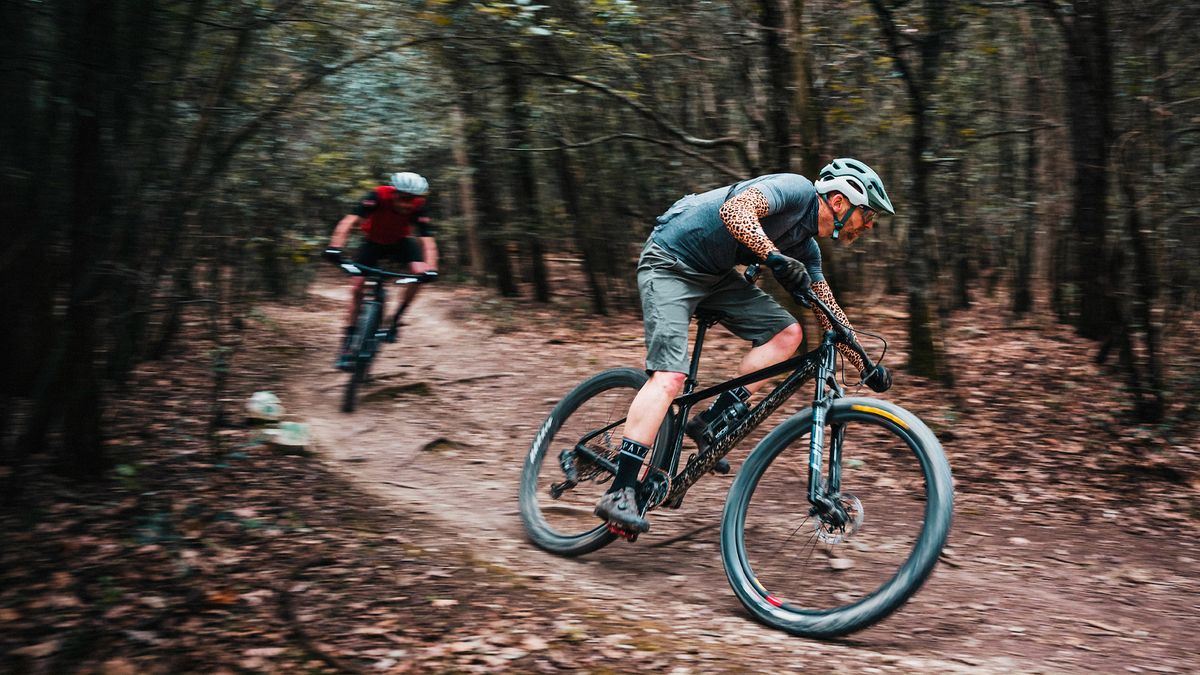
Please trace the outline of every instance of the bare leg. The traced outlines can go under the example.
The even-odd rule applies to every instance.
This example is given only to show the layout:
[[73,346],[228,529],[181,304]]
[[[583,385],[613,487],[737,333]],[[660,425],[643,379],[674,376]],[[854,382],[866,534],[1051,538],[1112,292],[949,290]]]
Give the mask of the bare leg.
[[[738,369],[738,375],[743,375],[775,364],[784,361],[795,353],[803,337],[803,332],[800,324],[793,324],[779,332],[767,342],[750,350],[744,357]],[[754,392],[762,387],[765,381],[759,381],[746,385],[747,390]]]
[[655,371],[648,382],[639,390],[630,407],[625,426],[624,437],[649,447],[653,445],[659,429],[672,401],[682,389],[686,375],[682,373],[665,371]]
[[351,280],[352,292],[352,298],[346,326],[354,326],[356,321],[358,307],[362,300],[363,294],[363,286],[365,281],[361,276],[356,276]]

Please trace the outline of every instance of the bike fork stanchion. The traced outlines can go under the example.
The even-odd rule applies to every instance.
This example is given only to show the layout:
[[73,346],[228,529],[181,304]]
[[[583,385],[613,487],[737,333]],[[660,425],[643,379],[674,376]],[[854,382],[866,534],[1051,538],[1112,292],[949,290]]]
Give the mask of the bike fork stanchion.
[[[821,469],[825,430],[825,423],[828,412],[832,405],[833,399],[824,392],[825,387],[829,386],[829,380],[834,377],[836,362],[835,352],[832,348],[833,332],[826,333],[823,339],[828,348],[817,370],[816,391],[812,405],[813,413],[809,447],[809,462],[808,479],[809,483],[808,500],[813,506],[813,513],[820,516],[836,510],[834,505],[827,495],[822,484]],[[840,456],[835,458],[831,455],[831,462],[840,461]]]
[[843,443],[847,424],[842,423],[831,426],[828,478],[824,493],[827,495],[840,493],[841,470]]

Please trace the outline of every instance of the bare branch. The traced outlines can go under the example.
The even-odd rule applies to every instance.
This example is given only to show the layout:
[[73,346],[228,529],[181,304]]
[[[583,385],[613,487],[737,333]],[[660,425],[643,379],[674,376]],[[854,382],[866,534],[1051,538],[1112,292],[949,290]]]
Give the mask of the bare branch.
[[736,137],[725,137],[714,139],[704,139],[692,135],[672,124],[656,112],[647,106],[605,84],[567,73],[558,73],[546,71],[531,71],[532,75],[567,80],[601,92],[623,103],[636,111],[676,138],[689,145],[704,148],[714,148],[726,146],[735,148],[748,166],[749,165],[747,149],[743,140]]
[[519,152],[548,152],[588,147],[616,140],[635,140],[665,146],[705,164],[729,177],[739,180],[745,177],[743,173],[737,171],[685,146],[677,144],[665,139],[630,133],[626,132],[597,137],[586,141],[574,142],[563,140],[559,145],[546,147],[528,148],[500,147],[500,150]]
[[[325,78],[351,67],[397,50],[441,39],[433,37],[422,37],[412,39],[396,44],[387,44],[311,74],[290,90],[282,94],[273,102],[244,124],[231,135],[227,143],[215,153],[213,162],[200,182],[202,186],[210,185],[225,167],[238,149],[258,132],[265,124],[287,111],[297,97],[321,83]],[[202,190],[205,188],[197,187],[193,190]]]

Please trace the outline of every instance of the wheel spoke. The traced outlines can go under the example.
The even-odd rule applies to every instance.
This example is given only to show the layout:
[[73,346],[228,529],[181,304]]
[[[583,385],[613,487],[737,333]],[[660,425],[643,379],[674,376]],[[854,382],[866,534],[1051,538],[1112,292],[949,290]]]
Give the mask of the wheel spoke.
[[[767,437],[748,459],[731,489],[722,530],[722,550],[732,587],[743,602],[762,621],[797,634],[817,636],[841,635],[886,616],[914,592],[931,570],[946,534],[951,506],[949,471],[935,437],[906,411],[890,405],[887,414],[856,413],[847,403],[831,410],[829,424],[845,424],[840,471],[839,518],[817,514],[797,519],[797,514],[809,512],[807,474],[810,414],[791,421]],[[925,490],[932,485],[937,498],[932,500]]]
[[[523,470],[521,496],[521,510],[526,529],[535,544],[557,553],[575,555],[595,549],[613,540],[614,536],[593,513],[594,507],[610,486],[624,429],[623,420],[634,397],[646,379],[644,372],[626,368],[600,374],[581,384],[560,403],[539,432]],[[573,463],[573,486],[560,462],[560,452],[569,450],[568,460]],[[587,442],[581,447],[578,443],[585,438]]]

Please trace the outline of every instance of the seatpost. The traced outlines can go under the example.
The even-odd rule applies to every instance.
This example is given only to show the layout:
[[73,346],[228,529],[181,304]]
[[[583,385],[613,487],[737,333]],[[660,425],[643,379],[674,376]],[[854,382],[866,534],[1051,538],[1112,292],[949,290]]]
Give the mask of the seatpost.
[[697,333],[687,376],[685,382],[683,394],[685,395],[690,394],[694,391],[698,383],[697,377],[702,345],[708,328],[716,322],[704,319],[697,320]]

